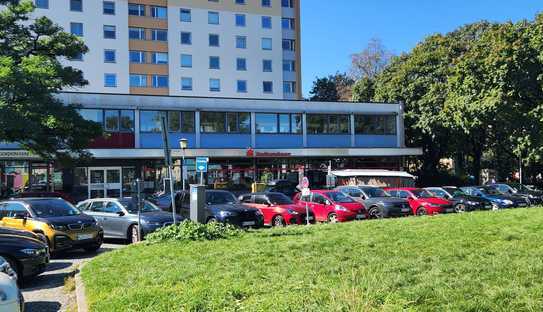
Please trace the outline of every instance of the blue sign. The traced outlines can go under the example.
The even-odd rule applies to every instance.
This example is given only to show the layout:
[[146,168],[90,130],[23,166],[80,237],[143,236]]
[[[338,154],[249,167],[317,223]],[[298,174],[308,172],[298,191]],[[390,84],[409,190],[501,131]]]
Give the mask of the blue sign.
[[202,172],[206,173],[208,170],[208,164],[209,158],[205,157],[197,157],[196,160],[196,171],[198,172]]

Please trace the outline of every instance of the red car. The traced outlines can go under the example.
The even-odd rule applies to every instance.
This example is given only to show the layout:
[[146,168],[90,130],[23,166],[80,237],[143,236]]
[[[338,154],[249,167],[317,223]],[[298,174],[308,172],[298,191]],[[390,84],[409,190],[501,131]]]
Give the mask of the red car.
[[[264,224],[274,226],[282,226],[296,224],[307,224],[306,214],[307,214],[305,206],[296,205],[291,199],[282,193],[272,192],[264,192],[262,193],[257,193],[242,195],[238,198],[243,204],[260,210],[264,217]],[[309,222],[314,224],[314,216],[312,210],[309,208]]]
[[316,221],[333,223],[350,221],[356,219],[367,219],[367,211],[363,204],[356,201],[343,193],[337,191],[321,190],[312,190],[310,196],[301,196],[301,193],[295,194],[294,201],[301,206],[305,207],[306,203],[314,212]]
[[431,193],[426,190],[418,188],[386,188],[386,191],[390,193],[392,196],[407,199],[414,214],[417,215],[431,215],[443,213],[450,213],[454,212],[453,204],[451,201],[436,197]]

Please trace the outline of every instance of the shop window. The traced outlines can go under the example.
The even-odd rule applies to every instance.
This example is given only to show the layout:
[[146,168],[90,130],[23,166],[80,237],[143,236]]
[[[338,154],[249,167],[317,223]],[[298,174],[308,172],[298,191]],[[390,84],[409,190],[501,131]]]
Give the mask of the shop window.
[[175,132],[190,133],[194,132],[194,112],[190,112],[170,111],[168,114],[168,124],[169,132]]
[[286,134],[290,133],[297,134],[301,133],[301,123],[302,119],[301,114],[286,114],[260,113],[256,115],[256,133],[277,133]]
[[201,132],[208,133],[250,133],[251,131],[250,113],[227,112],[201,112]]
[[355,115],[355,133],[359,134],[370,135],[395,135],[397,131],[396,128],[396,115]]
[[79,112],[83,119],[90,121],[92,121],[100,124],[101,126],[103,123],[103,111],[100,109],[80,109]]
[[133,132],[134,130],[134,111],[130,110],[121,110],[120,113],[120,130],[124,132]]
[[104,114],[105,118],[105,130],[109,132],[117,132],[119,129],[119,111],[117,110],[105,110]]
[[141,111],[140,114],[140,131],[143,132],[161,132],[161,120],[162,112],[158,111]]
[[307,114],[308,132],[310,134],[349,134],[350,123],[349,120],[350,120],[349,115],[335,115],[313,114]]

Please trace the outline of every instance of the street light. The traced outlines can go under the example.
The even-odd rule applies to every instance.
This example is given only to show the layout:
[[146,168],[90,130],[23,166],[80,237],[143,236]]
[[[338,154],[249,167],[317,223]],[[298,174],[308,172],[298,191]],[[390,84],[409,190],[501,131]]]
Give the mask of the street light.
[[181,170],[182,180],[182,185],[183,193],[185,190],[185,177],[184,173],[186,169],[185,166],[185,150],[187,149],[188,145],[188,141],[186,138],[182,138],[179,140],[179,144],[182,151],[182,166]]

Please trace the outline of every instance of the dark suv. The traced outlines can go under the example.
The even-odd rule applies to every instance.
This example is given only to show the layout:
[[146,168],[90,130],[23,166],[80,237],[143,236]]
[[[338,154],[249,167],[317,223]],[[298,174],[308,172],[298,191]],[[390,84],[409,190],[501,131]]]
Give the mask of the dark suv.
[[430,187],[425,189],[433,193],[437,197],[443,198],[452,201],[456,212],[462,212],[478,210],[492,210],[493,206],[491,201],[487,199],[481,197],[469,195],[458,188],[454,187]]
[[350,196],[357,201],[363,204],[367,208],[368,212],[369,218],[380,218],[413,215],[408,201],[404,199],[393,197],[381,188],[370,186],[341,186],[336,188],[336,190],[344,193]]

